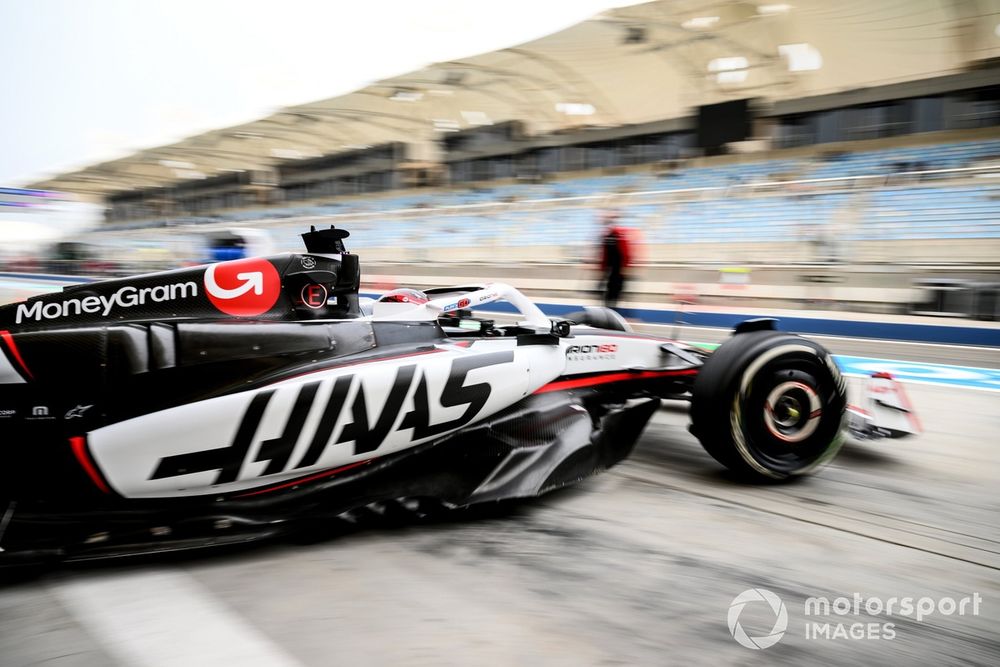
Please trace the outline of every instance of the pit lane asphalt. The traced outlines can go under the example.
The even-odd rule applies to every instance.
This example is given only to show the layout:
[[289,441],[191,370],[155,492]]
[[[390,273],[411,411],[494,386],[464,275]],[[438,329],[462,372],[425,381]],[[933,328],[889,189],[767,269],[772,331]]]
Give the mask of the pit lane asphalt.
[[[800,483],[747,487],[723,472],[686,431],[686,406],[670,402],[655,416],[630,460],[571,489],[489,516],[399,527],[368,526],[313,543],[266,545],[233,553],[67,568],[0,587],[0,665],[239,665],[758,664],[1000,664],[1000,464],[997,453],[1000,393],[911,384],[908,390],[927,432],[912,440],[848,443],[833,464]],[[861,614],[807,619],[803,608],[806,597],[851,598],[855,592],[864,598],[982,596],[979,616],[934,614],[918,622],[912,617]],[[731,636],[726,616],[734,596],[751,587],[776,592],[788,610],[788,629],[777,644],[765,650],[744,649]],[[806,621],[837,623],[894,623],[895,638],[806,639]],[[763,603],[753,603],[738,619],[750,636],[768,633],[776,618]]]

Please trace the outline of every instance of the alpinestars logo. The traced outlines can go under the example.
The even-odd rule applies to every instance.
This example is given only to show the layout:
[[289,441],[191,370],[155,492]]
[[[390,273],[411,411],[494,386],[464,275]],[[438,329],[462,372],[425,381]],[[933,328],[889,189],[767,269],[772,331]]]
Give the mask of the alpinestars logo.
[[281,288],[280,276],[274,266],[267,260],[256,258],[250,258],[210,265],[206,270],[204,277],[205,290],[210,301],[217,309],[226,314],[239,317],[250,317],[262,314],[269,310],[277,301]]
[[25,320],[32,319],[36,321],[58,319],[63,317],[90,314],[98,314],[107,318],[117,309],[126,309],[144,305],[194,297],[198,295],[198,286],[194,281],[149,287],[125,286],[110,294],[92,295],[45,303],[41,300],[19,304],[16,312],[15,321],[18,325]]

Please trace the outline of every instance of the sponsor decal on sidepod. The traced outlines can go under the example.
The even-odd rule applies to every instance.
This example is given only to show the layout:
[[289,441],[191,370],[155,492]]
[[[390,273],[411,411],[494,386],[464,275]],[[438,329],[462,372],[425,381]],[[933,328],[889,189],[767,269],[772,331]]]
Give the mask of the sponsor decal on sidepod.
[[205,270],[204,281],[206,294],[213,305],[222,312],[232,316],[245,317],[259,315],[269,310],[278,299],[281,288],[281,279],[275,267],[268,260],[257,258],[250,258],[211,265]]
[[[203,280],[206,294],[210,302],[220,311],[229,315],[245,317],[259,315],[270,309],[278,299],[281,287],[279,275],[274,266],[266,260],[254,258],[211,265],[206,269]],[[154,303],[159,303],[197,297],[199,290],[195,281],[148,287],[123,286],[109,295],[93,295],[76,297],[54,302],[44,303],[40,300],[18,304],[14,321],[19,325],[26,320],[44,321],[85,314],[98,314],[107,318],[117,309],[127,309]]]
[[[127,497],[171,497],[243,490],[264,484],[271,475],[278,480],[383,456],[454,431],[523,397],[529,382],[528,357],[543,371],[536,384],[555,376],[561,366],[551,350],[524,350],[519,362],[513,348],[457,357],[429,352],[426,361],[375,360],[361,369],[333,369],[331,374],[197,402],[102,427],[87,434],[91,452],[113,489]],[[139,436],[146,440],[145,448],[131,446]]]
[[69,299],[59,302],[44,303],[40,300],[32,303],[21,303],[17,306],[15,321],[18,325],[28,318],[37,321],[57,319],[68,316],[86,314],[100,314],[106,317],[116,308],[126,309],[151,303],[159,303],[198,296],[198,286],[194,281],[140,288],[126,285],[109,295],[93,295]]

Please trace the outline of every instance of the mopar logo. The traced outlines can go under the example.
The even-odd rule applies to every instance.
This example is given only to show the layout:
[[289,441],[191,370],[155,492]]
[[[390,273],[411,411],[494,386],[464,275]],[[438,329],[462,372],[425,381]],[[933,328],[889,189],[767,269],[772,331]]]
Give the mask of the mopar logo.
[[50,415],[50,411],[48,406],[41,405],[32,407],[31,412],[31,416],[25,418],[29,420],[51,420],[55,418]]
[[198,296],[198,286],[194,281],[160,286],[139,288],[132,286],[125,286],[109,295],[94,295],[46,303],[40,300],[30,303],[20,303],[17,308],[15,322],[19,324],[26,320],[33,319],[37,321],[57,319],[68,316],[86,314],[100,314],[105,317],[109,316],[114,308],[130,308],[151,303],[159,303]]

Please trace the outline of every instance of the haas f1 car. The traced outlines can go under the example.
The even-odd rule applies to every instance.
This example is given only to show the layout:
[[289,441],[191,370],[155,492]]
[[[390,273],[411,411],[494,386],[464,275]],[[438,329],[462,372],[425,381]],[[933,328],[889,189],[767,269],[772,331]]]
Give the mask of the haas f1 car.
[[[772,319],[744,322],[715,353],[672,340],[637,334],[613,310],[593,309],[553,321],[517,289],[501,284],[389,292],[376,301],[359,298],[360,260],[343,247],[347,231],[332,228],[303,234],[307,253],[238,260],[135,277],[82,284],[0,308],[0,562],[96,558],[249,541],[356,512],[422,511],[536,496],[605,470],[627,456],[662,399],[690,400],[691,431],[714,458],[740,475],[760,480],[781,480],[811,471],[837,454],[847,418],[845,383],[828,351],[815,342],[774,330]],[[906,424],[883,430],[868,410],[858,407],[854,430],[868,437],[903,434]],[[507,325],[483,316],[503,306],[520,313]]]

